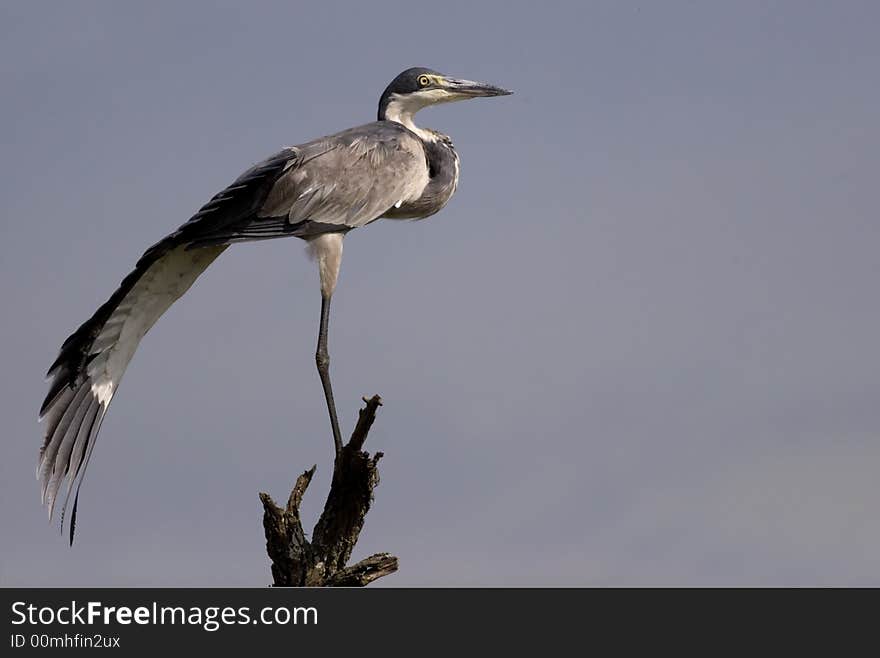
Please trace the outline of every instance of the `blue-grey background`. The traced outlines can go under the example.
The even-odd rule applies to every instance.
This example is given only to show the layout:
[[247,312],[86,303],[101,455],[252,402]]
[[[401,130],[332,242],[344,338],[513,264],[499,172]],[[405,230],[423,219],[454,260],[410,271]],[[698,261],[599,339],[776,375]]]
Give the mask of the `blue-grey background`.
[[334,383],[345,429],[351,430],[361,396],[381,392],[386,402],[367,446],[386,452],[376,499],[355,557],[386,549],[401,557],[401,570],[384,585],[699,585],[880,584],[880,350],[878,185],[880,178],[879,7],[874,2],[544,2],[151,3],[6,1],[0,5],[0,101],[3,336],[0,585],[266,585],[269,581],[257,491],[285,498],[298,472],[319,464],[304,512],[313,521],[328,486],[331,438],[313,358],[319,305],[316,270],[297,239],[236,246],[224,255],[146,337],[110,410],[81,493],[77,542],[72,549],[46,520],[33,472],[41,437],[35,415],[46,389],[42,376],[63,339],[105,300],[144,249],[180,223],[249,165],[279,148],[374,119],[377,96],[397,72],[415,64],[510,87],[516,95],[428,109],[419,122],[452,135],[463,159],[460,190],[444,212],[422,223],[379,222],[349,235],[331,326]]

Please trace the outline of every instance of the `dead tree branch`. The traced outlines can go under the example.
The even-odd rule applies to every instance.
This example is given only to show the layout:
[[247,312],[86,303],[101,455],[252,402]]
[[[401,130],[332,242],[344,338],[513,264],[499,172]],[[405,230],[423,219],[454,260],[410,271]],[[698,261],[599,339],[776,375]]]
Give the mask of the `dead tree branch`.
[[366,406],[360,410],[358,421],[349,441],[336,456],[331,487],[323,511],[314,528],[311,541],[306,538],[302,525],[299,508],[315,471],[315,465],[298,477],[284,509],[280,508],[267,493],[259,493],[264,510],[263,522],[274,586],[364,586],[377,579],[397,571],[398,559],[387,553],[375,554],[351,566],[346,566],[357,541],[373,499],[373,491],[379,481],[377,464],[384,454],[378,451],[373,457],[362,449],[382,400],[377,394],[369,399],[364,398]]

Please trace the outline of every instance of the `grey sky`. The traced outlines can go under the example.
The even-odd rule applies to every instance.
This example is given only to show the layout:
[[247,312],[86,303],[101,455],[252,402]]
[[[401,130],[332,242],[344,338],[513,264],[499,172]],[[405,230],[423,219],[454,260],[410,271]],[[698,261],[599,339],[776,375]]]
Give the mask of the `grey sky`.
[[386,452],[380,485],[356,557],[386,549],[401,557],[401,571],[385,585],[683,585],[880,584],[880,351],[878,183],[880,171],[879,5],[871,2],[377,3],[3,3],[0,7],[0,200],[4,367],[0,410],[5,426],[0,464],[0,585],[268,585],[257,491],[284,497],[299,471],[319,464],[304,510],[314,518],[326,492],[332,442],[313,358],[319,306],[316,272],[297,239],[237,246],[226,253],[144,339],[104,425],[81,495],[77,542],[72,549],[46,520],[33,474],[40,438],[35,414],[45,392],[44,374],[62,340],[106,299],[145,248],[174,228],[245,168],[278,148],[373,119],[380,91],[401,69],[418,65],[515,89],[516,95],[425,110],[419,122],[451,134],[462,157],[462,185],[446,211],[422,223],[381,222],[349,234],[331,326],[334,383],[344,427],[350,431],[361,395],[379,392],[386,402],[368,445]]

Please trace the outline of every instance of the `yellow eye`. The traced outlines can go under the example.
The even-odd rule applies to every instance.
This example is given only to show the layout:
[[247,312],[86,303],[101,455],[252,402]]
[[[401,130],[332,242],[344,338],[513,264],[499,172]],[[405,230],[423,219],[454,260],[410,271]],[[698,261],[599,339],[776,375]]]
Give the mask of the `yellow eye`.
[[429,85],[430,81],[429,77],[426,75],[421,75],[418,79],[418,83],[421,87],[425,87]]

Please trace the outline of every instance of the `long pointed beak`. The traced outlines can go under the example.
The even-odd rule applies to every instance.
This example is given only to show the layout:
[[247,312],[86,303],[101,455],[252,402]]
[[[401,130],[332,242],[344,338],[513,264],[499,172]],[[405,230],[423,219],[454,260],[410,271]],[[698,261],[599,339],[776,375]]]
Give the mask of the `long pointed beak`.
[[490,84],[461,79],[446,78],[447,90],[463,97],[488,97],[509,95],[513,93],[512,91],[499,87]]

